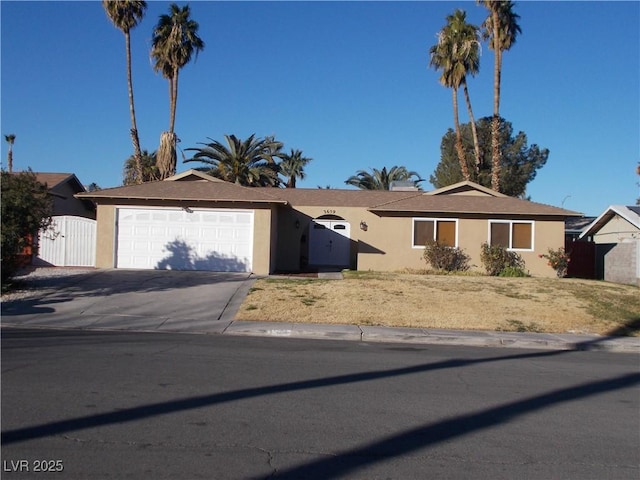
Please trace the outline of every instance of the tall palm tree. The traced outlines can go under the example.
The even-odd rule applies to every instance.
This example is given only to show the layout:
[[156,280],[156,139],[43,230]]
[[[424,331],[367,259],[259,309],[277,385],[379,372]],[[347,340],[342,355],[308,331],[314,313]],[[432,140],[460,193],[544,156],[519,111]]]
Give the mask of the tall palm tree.
[[147,8],[147,1],[135,0],[103,0],[102,5],[107,15],[114,25],[124,33],[126,50],[127,76],[131,124],[130,134],[134,149],[135,166],[137,171],[136,177],[140,181],[143,177],[141,159],[141,151],[135,111],[131,63],[130,31],[141,21]]
[[291,154],[282,154],[282,160],[279,164],[280,173],[287,178],[286,188],[296,188],[296,179],[298,178],[302,180],[307,176],[304,171],[304,167],[313,159],[306,157],[304,157],[301,150],[295,150],[291,149]]
[[16,135],[14,134],[7,134],[9,135],[5,135],[5,139],[9,145],[7,155],[7,163],[8,173],[12,173],[13,167],[13,145],[15,141]]
[[244,141],[233,135],[225,135],[226,145],[213,139],[210,143],[202,143],[203,148],[189,148],[185,151],[196,151],[195,156],[183,162],[200,162],[208,166],[198,168],[198,169],[223,180],[245,186],[279,186],[278,167],[275,158],[283,155],[280,151],[283,145],[272,137],[258,138],[253,134]]
[[[354,186],[363,190],[390,190],[392,183],[396,181],[412,181],[417,188],[418,183],[424,181],[416,171],[408,171],[406,167],[402,166],[394,166],[387,170],[386,166],[380,170],[373,168],[371,173],[363,170],[357,171],[355,175],[348,178],[345,182],[345,184]],[[416,177],[415,179],[411,177]]]
[[[123,185],[130,185],[159,180],[159,175],[156,163],[156,151],[151,154],[146,150],[142,150],[140,158],[140,161],[134,156],[129,157],[125,162],[123,170]],[[138,164],[140,164],[142,168],[142,177],[138,177]]]
[[470,99],[466,77],[469,73],[474,77],[479,71],[479,28],[466,22],[466,12],[458,8],[453,14],[446,17],[447,23],[438,34],[438,43],[430,48],[430,66],[443,72],[439,80],[442,85],[453,90],[454,125],[456,133],[456,149],[464,179],[469,181],[470,175],[462,142],[458,111],[458,90],[462,86],[470,119],[474,143],[475,163],[475,174],[479,171],[481,161],[480,151],[474,117]]
[[499,184],[501,161],[501,154],[499,142],[500,118],[500,97],[502,62],[502,53],[510,48],[515,44],[517,35],[522,31],[517,22],[520,17],[513,11],[514,3],[509,0],[478,0],[490,13],[482,25],[483,31],[483,38],[489,40],[489,48],[494,51],[494,104],[492,124],[492,188],[498,192],[500,188]]
[[203,41],[197,34],[199,27],[198,23],[190,18],[190,9],[188,5],[181,8],[175,4],[170,4],[170,15],[161,15],[157,24],[153,31],[151,56],[154,60],[154,70],[161,73],[169,82],[170,114],[169,130],[162,133],[157,154],[158,167],[162,179],[174,174],[176,167],[176,148],[177,138],[174,131],[178,89],[179,71],[203,50],[205,45]]

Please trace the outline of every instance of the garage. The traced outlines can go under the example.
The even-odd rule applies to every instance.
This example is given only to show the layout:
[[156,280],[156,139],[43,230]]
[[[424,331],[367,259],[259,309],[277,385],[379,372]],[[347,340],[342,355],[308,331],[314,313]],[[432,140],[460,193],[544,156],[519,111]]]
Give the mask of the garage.
[[147,208],[119,207],[116,211],[116,268],[220,271],[231,272],[251,272],[253,256],[254,211],[237,209],[200,209],[187,207],[181,208]]

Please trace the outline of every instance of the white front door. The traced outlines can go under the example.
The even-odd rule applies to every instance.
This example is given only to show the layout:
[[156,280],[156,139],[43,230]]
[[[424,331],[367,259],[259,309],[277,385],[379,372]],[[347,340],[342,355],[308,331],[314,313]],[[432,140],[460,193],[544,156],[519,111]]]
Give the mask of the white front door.
[[350,263],[350,225],[347,221],[331,220],[322,220],[318,219],[312,221],[310,225],[309,237],[310,241],[309,246],[309,264],[317,266],[334,266],[349,267]]
[[252,268],[253,238],[253,211],[231,209],[213,210],[208,209],[150,208],[122,208],[117,210],[116,268],[226,271],[233,272],[250,272]]

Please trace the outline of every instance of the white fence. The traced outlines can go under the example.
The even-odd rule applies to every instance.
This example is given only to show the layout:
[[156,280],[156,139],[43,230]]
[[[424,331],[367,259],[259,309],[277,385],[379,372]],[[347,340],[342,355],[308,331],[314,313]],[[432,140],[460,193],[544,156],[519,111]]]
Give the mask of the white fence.
[[52,224],[50,228],[39,233],[38,243],[39,247],[38,256],[32,260],[33,265],[72,266],[82,266],[91,267],[95,266],[96,238],[96,221],[88,218],[73,216],[54,216]]

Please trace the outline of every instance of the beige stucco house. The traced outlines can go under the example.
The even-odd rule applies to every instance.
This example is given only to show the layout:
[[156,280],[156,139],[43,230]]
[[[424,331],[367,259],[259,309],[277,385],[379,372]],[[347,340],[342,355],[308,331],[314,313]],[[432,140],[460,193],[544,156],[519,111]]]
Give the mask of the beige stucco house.
[[312,189],[249,188],[221,181],[193,169],[162,181],[77,194],[79,198],[90,199],[97,204],[97,239],[96,266],[100,268],[186,269],[224,271],[246,271],[261,275],[282,271],[336,268],[387,271],[424,268],[423,248],[427,238],[464,249],[476,267],[481,270],[480,250],[482,242],[499,243],[519,253],[525,261],[527,270],[533,275],[554,277],[555,273],[538,255],[564,245],[564,223],[566,218],[582,214],[506,196],[471,182],[464,182],[430,192],[413,190],[383,191]]

